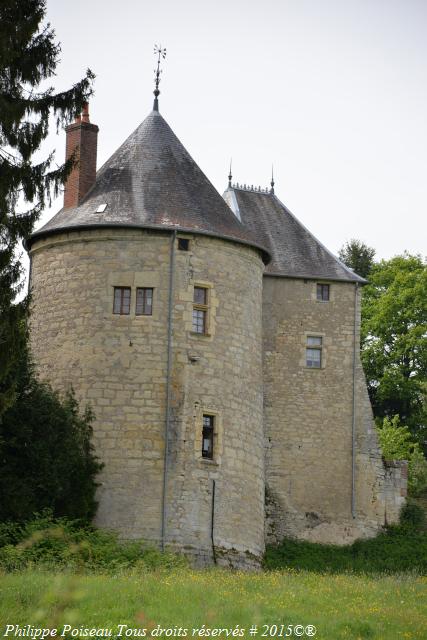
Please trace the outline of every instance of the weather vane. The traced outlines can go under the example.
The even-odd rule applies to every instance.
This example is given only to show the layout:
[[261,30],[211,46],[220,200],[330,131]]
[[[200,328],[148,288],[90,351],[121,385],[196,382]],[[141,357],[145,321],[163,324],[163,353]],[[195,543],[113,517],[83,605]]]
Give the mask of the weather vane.
[[166,48],[162,48],[161,46],[155,45],[154,48],[154,54],[157,55],[157,69],[154,70],[155,76],[155,85],[154,96],[155,96],[153,109],[158,111],[158,97],[160,93],[159,89],[160,77],[162,71],[160,68],[161,59],[166,57]]

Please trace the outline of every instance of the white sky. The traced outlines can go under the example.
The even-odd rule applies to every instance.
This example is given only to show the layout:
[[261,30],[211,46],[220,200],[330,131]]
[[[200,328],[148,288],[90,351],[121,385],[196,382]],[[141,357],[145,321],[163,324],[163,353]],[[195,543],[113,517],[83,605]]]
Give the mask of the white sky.
[[[62,45],[61,60],[54,83],[57,90],[65,89],[81,78],[88,66],[96,73],[95,94],[90,105],[91,121],[99,125],[98,168],[151,111],[153,95],[154,42],[168,47],[161,84],[160,110],[178,137],[221,194],[226,189],[229,160],[233,157],[233,180],[267,187],[273,162],[277,195],[328,248],[336,253],[343,243],[354,236],[376,249],[378,258],[388,258],[405,250],[426,255],[427,219],[427,0],[207,0],[72,0],[47,0],[47,15]],[[54,129],[43,147],[43,156],[56,147],[58,163],[64,158],[65,134],[54,135]],[[42,224],[62,207],[61,199],[43,217]]]

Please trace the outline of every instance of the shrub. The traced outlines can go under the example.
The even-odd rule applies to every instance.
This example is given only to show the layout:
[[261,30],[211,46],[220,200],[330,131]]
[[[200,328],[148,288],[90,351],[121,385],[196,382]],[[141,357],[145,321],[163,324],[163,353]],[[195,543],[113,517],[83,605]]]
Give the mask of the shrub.
[[49,508],[55,515],[90,520],[96,512],[95,490],[97,485],[95,479],[102,466],[95,456],[91,442],[93,414],[88,408],[81,414],[72,390],[62,399],[47,384],[39,382],[34,372],[27,352],[25,352],[19,365],[17,395],[15,404],[4,413],[0,422],[0,521],[23,521],[33,513]]
[[427,488],[427,462],[421,450],[419,443],[415,442],[411,433],[407,427],[400,425],[399,416],[395,415],[392,419],[384,418],[382,423],[378,428],[378,433],[383,455],[386,460],[408,460],[408,491],[410,495],[414,496],[418,495]]
[[179,567],[187,564],[184,557],[169,553],[162,553],[141,541],[129,542],[119,542],[116,534],[89,526],[82,526],[81,522],[63,518],[55,519],[50,511],[44,511],[31,521],[17,525],[12,524],[0,525],[0,568],[6,571],[16,571],[35,566],[51,569],[65,568],[92,571],[115,572],[126,569],[151,569]]
[[265,568],[271,570],[287,568],[301,569],[310,571],[339,573],[344,572],[367,573],[394,573],[404,571],[416,571],[422,573],[427,573],[427,534],[420,529],[423,517],[418,506],[410,504],[402,511],[401,524],[388,527],[374,538],[356,540],[353,544],[344,546],[318,544],[290,539],[284,539],[279,545],[267,547],[264,562]]

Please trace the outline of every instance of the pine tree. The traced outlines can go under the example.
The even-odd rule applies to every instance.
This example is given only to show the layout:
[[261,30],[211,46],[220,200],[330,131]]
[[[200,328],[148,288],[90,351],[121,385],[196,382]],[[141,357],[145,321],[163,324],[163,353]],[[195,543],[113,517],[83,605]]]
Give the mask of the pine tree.
[[374,263],[375,249],[371,248],[361,241],[356,239],[352,239],[342,246],[339,252],[339,259],[348,267],[363,278],[368,278],[370,272]]
[[[46,0],[2,0],[0,7],[0,420],[3,413],[14,402],[16,382],[15,372],[20,353],[25,343],[23,323],[27,313],[28,303],[13,304],[15,297],[22,288],[22,265],[17,252],[20,241],[26,241],[47,202],[58,193],[73,165],[74,157],[58,168],[52,168],[53,153],[41,162],[33,164],[32,157],[48,134],[50,114],[55,114],[57,129],[80,113],[92,90],[93,73],[88,69],[84,78],[66,91],[55,93],[53,86],[41,90],[40,85],[54,75],[59,61],[60,45],[55,42],[55,33],[49,24],[43,24],[46,12]],[[21,205],[25,210],[19,211]]]

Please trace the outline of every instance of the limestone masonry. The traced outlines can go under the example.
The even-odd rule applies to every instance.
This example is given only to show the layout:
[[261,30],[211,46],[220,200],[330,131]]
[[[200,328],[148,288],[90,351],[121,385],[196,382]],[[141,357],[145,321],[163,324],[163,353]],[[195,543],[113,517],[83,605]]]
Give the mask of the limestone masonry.
[[396,521],[406,494],[406,464],[383,465],[359,356],[360,297],[364,281],[330,254],[274,195],[274,186],[264,191],[230,183],[222,199],[161,116],[156,108],[95,175],[97,126],[90,123],[88,112],[67,128],[67,158],[76,150],[80,159],[65,188],[65,207],[30,239],[32,307],[31,347],[41,376],[63,391],[72,385],[81,403],[90,403],[95,413],[94,440],[97,453],[105,465],[100,478],[98,525],[117,530],[124,539],[138,538],[191,555],[197,563],[258,567],[265,543],[278,541],[285,536],[342,544],[373,534],[384,524]]

